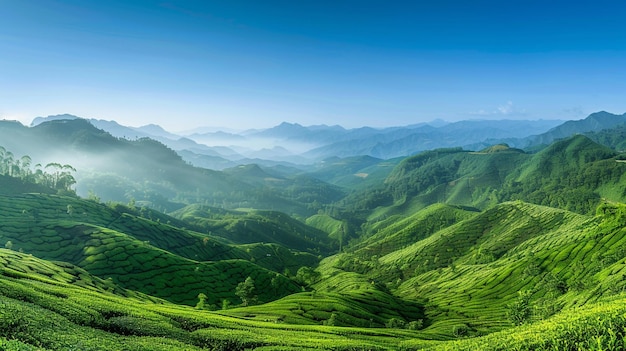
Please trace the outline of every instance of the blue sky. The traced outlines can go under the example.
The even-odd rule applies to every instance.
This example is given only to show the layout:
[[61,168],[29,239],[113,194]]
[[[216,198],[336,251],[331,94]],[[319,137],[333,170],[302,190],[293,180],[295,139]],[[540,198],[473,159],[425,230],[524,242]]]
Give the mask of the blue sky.
[[175,131],[201,126],[224,126],[239,129],[269,127],[284,121],[306,124],[339,124],[346,127],[404,125],[439,119],[452,121],[466,119],[579,119],[597,110],[626,113],[626,28],[623,21],[626,5],[625,1],[400,1],[336,0],[196,1],[0,0],[0,118],[20,120],[27,123],[37,116],[66,113],[114,121],[133,126],[155,123]]

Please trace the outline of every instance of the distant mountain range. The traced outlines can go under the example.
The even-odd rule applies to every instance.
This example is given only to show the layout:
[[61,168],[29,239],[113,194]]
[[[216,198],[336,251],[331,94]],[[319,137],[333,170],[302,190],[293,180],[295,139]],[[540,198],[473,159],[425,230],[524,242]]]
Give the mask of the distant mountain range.
[[[321,125],[307,126],[285,122],[269,129],[238,132],[210,131],[190,131],[185,135],[178,135],[153,124],[140,127],[123,126],[114,121],[87,119],[90,123],[118,138],[134,139],[147,137],[161,142],[179,153],[185,161],[204,168],[219,170],[243,164],[255,163],[266,166],[282,165],[308,170],[313,164],[332,157],[370,156],[380,159],[387,159],[409,156],[425,150],[448,147],[462,147],[469,150],[479,150],[494,144],[506,143],[510,146],[528,150],[537,150],[556,140],[575,134],[599,131],[626,123],[626,114],[618,115],[602,111],[590,115],[585,119],[573,121],[551,120],[473,120],[450,123],[436,121],[400,127],[376,128],[366,127],[347,129],[337,125],[333,126]],[[66,114],[35,118],[30,126],[35,126],[47,121],[80,118],[72,115]]]

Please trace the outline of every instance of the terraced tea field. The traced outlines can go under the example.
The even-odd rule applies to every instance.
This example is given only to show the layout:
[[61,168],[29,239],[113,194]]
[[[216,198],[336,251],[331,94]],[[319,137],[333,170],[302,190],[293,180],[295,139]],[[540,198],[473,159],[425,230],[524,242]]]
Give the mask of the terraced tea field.
[[[0,197],[0,211],[4,219],[0,226],[1,240],[5,243],[10,241],[12,250],[19,250],[49,260],[70,262],[102,278],[110,278],[119,285],[178,303],[195,305],[199,293],[208,295],[207,303],[221,306],[223,299],[237,305],[241,300],[234,294],[237,285],[248,277],[255,279],[259,301],[269,301],[301,290],[298,286],[281,274],[271,271],[244,259],[250,259],[251,255],[235,246],[228,245],[204,235],[196,234],[125,213],[118,213],[102,205],[83,200],[37,195],[23,195],[16,202],[13,197]],[[287,258],[291,251],[281,254]]]

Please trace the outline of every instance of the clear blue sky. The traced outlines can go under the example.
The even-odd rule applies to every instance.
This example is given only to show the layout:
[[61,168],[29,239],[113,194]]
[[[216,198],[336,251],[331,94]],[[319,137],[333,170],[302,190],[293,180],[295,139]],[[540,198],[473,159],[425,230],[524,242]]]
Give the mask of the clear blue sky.
[[109,120],[135,126],[154,122],[174,131],[199,126],[226,126],[234,128],[267,127],[286,121],[304,124],[340,124],[346,127],[404,125],[440,118],[451,121],[463,119],[579,119],[597,110],[626,113],[626,1],[473,1],[263,0],[185,1],[165,0],[143,1],[55,0],[0,0],[0,118],[28,121],[37,116],[64,113]]

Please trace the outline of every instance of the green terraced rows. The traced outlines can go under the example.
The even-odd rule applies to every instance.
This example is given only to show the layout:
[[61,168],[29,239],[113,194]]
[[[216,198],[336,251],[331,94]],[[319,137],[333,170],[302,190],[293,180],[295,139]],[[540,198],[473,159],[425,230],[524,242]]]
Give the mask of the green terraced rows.
[[[348,328],[288,325],[281,322],[262,322],[245,318],[235,318],[182,306],[175,305],[116,287],[111,283],[92,276],[80,268],[67,265],[60,266],[23,254],[8,250],[0,249],[0,263],[24,268],[23,276],[18,277],[4,269],[0,275],[0,344],[6,350],[68,350],[72,349],[177,350],[242,350],[246,349],[267,350],[306,350],[310,349],[349,350],[395,350],[399,342],[408,341],[418,335],[414,332],[403,330]],[[94,284],[74,284],[79,281],[90,282]],[[9,342],[8,338],[20,340]]]
[[[626,245],[626,206],[606,203],[597,218],[517,201],[501,204],[443,229],[409,246],[379,257],[346,253],[323,260],[319,268],[323,278],[315,286],[321,291],[345,293],[365,289],[370,283],[388,288],[393,294],[425,304],[425,332],[435,338],[448,338],[455,335],[455,329],[470,335],[480,335],[510,327],[509,310],[521,291],[529,291],[533,312],[530,318],[538,321],[566,308],[583,305],[626,289]],[[399,234],[407,226],[398,221]],[[394,234],[391,230],[389,238],[393,240]],[[380,241],[390,240],[381,236]]]
[[[1,243],[11,242],[13,250],[21,250],[46,259],[73,263],[100,277],[109,278],[125,287],[180,303],[195,304],[199,293],[208,295],[207,303],[219,305],[225,298],[235,304],[241,303],[234,293],[237,285],[249,276],[256,281],[259,301],[269,301],[297,291],[299,287],[281,274],[263,268],[241,258],[254,258],[246,250],[223,244],[206,236],[196,234],[124,213],[119,213],[100,204],[72,198],[53,197],[41,195],[24,195],[17,197],[0,197],[0,211],[4,219],[0,226]],[[268,253],[258,263],[284,269],[283,261],[293,262],[294,252],[275,247],[272,251],[275,255]],[[306,256],[303,263],[316,261],[316,257]],[[292,263],[291,269],[300,267]],[[109,226],[102,227],[88,222]]]
[[426,342],[422,340],[403,341],[400,348],[407,350],[431,350],[435,351],[472,350],[483,350],[487,351],[504,350],[515,350],[519,351],[534,350],[622,350],[626,349],[626,343],[624,339],[626,327],[626,295],[622,295],[584,307],[573,308],[546,320],[494,333],[478,338],[469,338],[452,342]]
[[377,224],[372,230],[376,230],[376,233],[362,242],[355,245],[351,248],[358,254],[375,255],[381,256],[398,250],[425,238],[437,231],[476,214],[478,212],[472,212],[456,207],[440,204],[435,204],[406,218],[399,219],[394,217]]

